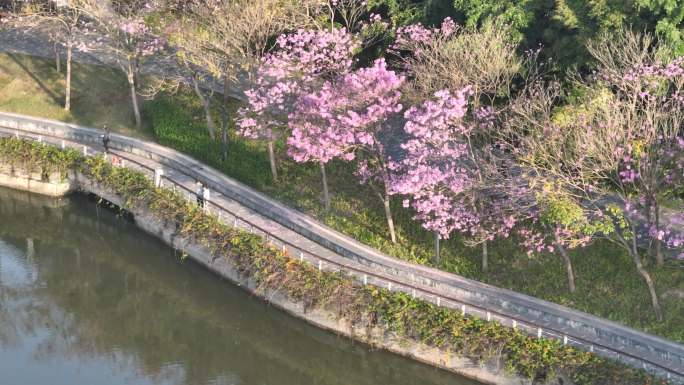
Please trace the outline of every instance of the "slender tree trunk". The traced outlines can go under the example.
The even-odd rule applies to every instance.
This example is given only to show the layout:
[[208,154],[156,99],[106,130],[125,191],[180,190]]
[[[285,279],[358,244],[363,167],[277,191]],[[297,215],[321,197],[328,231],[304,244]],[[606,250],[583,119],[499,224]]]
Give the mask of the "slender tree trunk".
[[574,293],[576,290],[575,279],[574,272],[571,259],[567,251],[560,241],[558,234],[555,234],[555,244],[563,260],[565,266],[568,283],[569,292]]
[[323,190],[323,197],[325,209],[326,211],[330,211],[331,203],[329,191],[327,178],[325,166],[325,163],[321,162],[319,162],[322,180]]
[[397,239],[390,205],[390,197],[386,190],[383,199],[383,204],[387,222],[390,234],[391,240],[393,243],[397,243]]
[[663,321],[663,315],[662,311],[657,294],[654,282],[649,273],[644,267],[641,260],[640,256],[638,252],[636,237],[633,237],[632,242],[632,246],[630,252],[636,267],[639,273],[642,277],[646,283],[649,291],[654,312],[658,321]]
[[70,111],[71,101],[71,86],[72,64],[72,54],[73,46],[70,40],[67,44],[66,74],[65,97],[65,103],[64,108],[66,111]]
[[230,89],[229,84],[229,80],[227,76],[224,76],[223,81],[223,105],[222,112],[223,110],[222,129],[222,159],[227,162],[229,149],[228,136],[230,113],[229,105],[230,100],[229,93]]
[[222,160],[227,162],[228,158],[228,122],[227,111],[226,113],[225,122],[222,127],[221,137],[222,149]]
[[142,126],[142,122],[139,107],[135,81],[135,66],[132,60],[134,59],[128,59],[127,79],[130,87],[131,97],[134,113],[136,128],[140,129]]
[[58,73],[61,72],[61,57],[60,57],[58,44],[59,43],[55,42],[53,44],[53,50],[55,57],[55,61],[56,69]]
[[440,236],[438,232],[434,232],[434,264],[439,265],[441,261],[441,252],[440,247],[441,247],[440,243],[441,241]]
[[193,86],[195,92],[197,96],[200,100],[203,106],[206,121],[209,135],[212,140],[216,140],[216,130],[212,115],[211,114],[211,100],[203,94],[198,81],[197,77],[192,76]]
[[485,239],[482,244],[482,269],[484,272],[488,271],[488,243]]
[[[656,235],[655,244],[655,258],[658,266],[662,266],[664,263],[664,258],[661,246],[662,242],[661,242]],[[654,216],[654,222],[656,233],[657,235],[660,230],[660,207],[656,198],[653,200]]]
[[278,177],[275,159],[274,148],[274,140],[271,138],[268,142],[268,149],[269,159],[272,175],[273,181],[277,181]]

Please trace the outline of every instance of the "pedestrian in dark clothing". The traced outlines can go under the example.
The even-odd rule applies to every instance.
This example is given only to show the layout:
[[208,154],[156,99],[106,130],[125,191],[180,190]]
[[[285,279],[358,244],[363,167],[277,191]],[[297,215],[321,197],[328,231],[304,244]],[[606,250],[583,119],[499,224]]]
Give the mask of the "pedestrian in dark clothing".
[[105,154],[109,153],[110,134],[110,130],[109,129],[105,124],[104,129],[105,133],[101,136],[103,145],[104,146]]
[[197,204],[200,208],[204,208],[204,187],[202,183],[198,181],[197,184],[196,194],[197,200]]

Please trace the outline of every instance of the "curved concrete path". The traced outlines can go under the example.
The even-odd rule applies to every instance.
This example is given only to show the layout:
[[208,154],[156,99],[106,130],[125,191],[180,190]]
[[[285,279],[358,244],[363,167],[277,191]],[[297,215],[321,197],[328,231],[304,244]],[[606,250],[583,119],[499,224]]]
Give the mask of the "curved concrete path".
[[[678,384],[684,384],[684,346],[584,313],[508,290],[498,288],[442,271],[398,260],[362,244],[325,226],[308,216],[289,208],[197,161],[190,157],[160,145],[118,135],[112,135],[113,153],[126,161],[126,165],[140,169],[152,177],[155,169],[164,169],[164,183],[181,191],[194,201],[195,181],[201,181],[212,190],[210,210],[227,223],[260,234],[295,257],[307,261],[324,270],[344,270],[363,282],[397,291],[402,291],[442,306],[458,309],[465,314],[498,321],[507,326],[522,329],[535,336],[560,339],[563,343],[586,349],[649,371]],[[0,112],[0,135],[16,135],[59,145],[72,146],[90,153],[100,151],[100,131],[63,123]]]

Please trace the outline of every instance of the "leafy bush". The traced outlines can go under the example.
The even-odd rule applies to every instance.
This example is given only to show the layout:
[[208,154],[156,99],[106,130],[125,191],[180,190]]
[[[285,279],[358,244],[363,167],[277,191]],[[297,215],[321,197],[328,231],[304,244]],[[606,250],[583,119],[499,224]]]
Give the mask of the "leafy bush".
[[10,139],[0,140],[0,160],[14,168],[19,167],[28,173],[39,172],[44,180],[48,179],[51,174],[58,172],[62,178],[66,177],[66,173],[76,165],[80,158],[80,154],[76,151],[71,149],[61,150],[56,147],[44,145],[33,141]]

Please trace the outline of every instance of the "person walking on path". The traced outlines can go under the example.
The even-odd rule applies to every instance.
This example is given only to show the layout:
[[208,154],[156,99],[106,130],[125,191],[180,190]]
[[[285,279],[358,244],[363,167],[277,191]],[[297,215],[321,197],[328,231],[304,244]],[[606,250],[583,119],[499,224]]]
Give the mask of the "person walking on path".
[[105,154],[109,153],[110,133],[109,129],[106,125],[102,128],[104,128],[104,134],[101,136]]
[[210,200],[210,191],[208,187],[204,186],[202,186],[202,203],[203,201],[202,209],[203,207],[204,211],[207,211],[208,207],[208,204]]
[[204,208],[204,191],[205,189],[203,184],[199,181],[197,181],[197,187],[196,192],[197,204],[200,208]]

